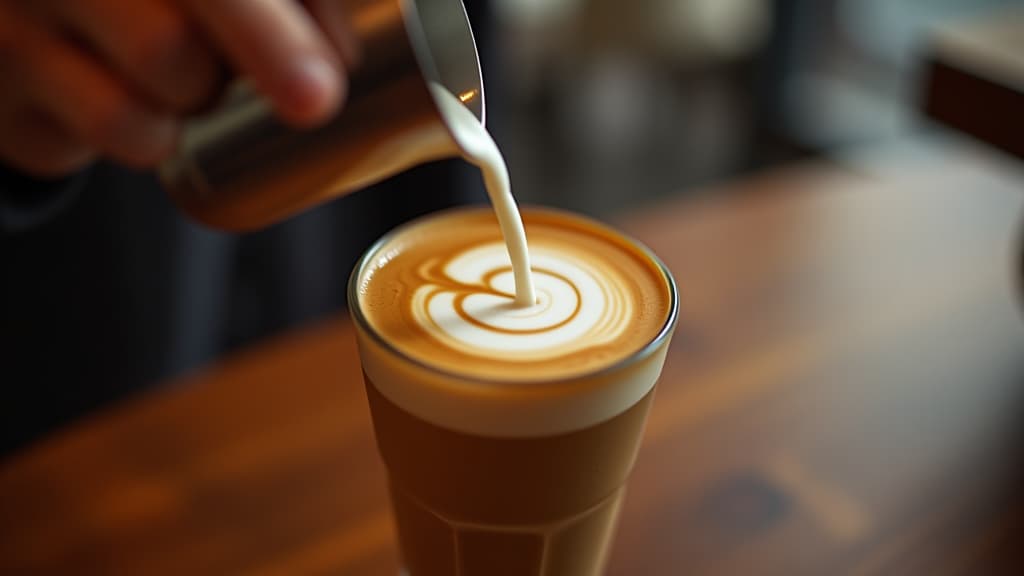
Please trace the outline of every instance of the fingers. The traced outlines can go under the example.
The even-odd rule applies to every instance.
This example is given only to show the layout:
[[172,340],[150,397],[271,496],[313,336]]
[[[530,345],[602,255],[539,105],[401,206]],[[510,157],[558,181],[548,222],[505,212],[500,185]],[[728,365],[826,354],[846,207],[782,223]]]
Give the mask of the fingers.
[[[152,166],[170,153],[176,140],[178,127],[173,118],[155,111],[128,91],[106,70],[86,53],[36,23],[32,18],[6,7],[0,16],[7,24],[0,32],[5,41],[7,76],[16,80],[6,89],[18,92],[24,101],[32,103],[30,108],[50,118],[67,133],[71,142],[80,142],[104,155],[133,166]],[[3,140],[19,139],[19,134],[3,134]],[[27,121],[15,127],[25,128]]]
[[338,53],[346,70],[351,71],[360,64],[362,57],[361,48],[344,7],[343,3],[336,0],[306,0],[304,4]]
[[196,29],[181,11],[162,0],[76,0],[49,3],[62,24],[75,30],[126,82],[130,88],[143,95],[156,106],[171,112],[182,113],[196,110],[210,99],[217,88],[218,68],[215,58]]
[[307,126],[321,122],[334,113],[343,101],[347,90],[347,83],[341,61],[335,54],[329,42],[305,9],[293,0],[186,0],[212,39],[273,103],[283,119],[296,125]]
[[221,61],[229,63],[269,97],[282,119],[299,126],[312,126],[329,118],[343,102],[347,91],[346,69],[358,65],[359,49],[338,0],[307,0],[308,9],[295,0],[97,0],[22,2],[0,1],[0,156],[34,173],[49,174],[78,167],[96,154],[136,166],[153,166],[172,152],[181,118],[206,103],[219,89]]

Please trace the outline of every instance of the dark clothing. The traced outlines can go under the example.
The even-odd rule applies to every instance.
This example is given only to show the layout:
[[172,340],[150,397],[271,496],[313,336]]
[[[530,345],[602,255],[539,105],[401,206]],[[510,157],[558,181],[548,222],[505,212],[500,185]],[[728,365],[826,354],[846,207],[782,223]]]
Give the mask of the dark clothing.
[[134,172],[102,163],[66,181],[47,183],[30,181],[10,170],[0,170],[0,352],[4,397],[0,414],[0,455],[81,414],[136,389],[198,367],[233,348],[291,326],[340,311],[344,306],[346,280],[357,257],[380,235],[398,223],[438,208],[483,198],[478,173],[454,160],[421,167],[260,232],[238,235],[204,229],[178,212],[151,174]]

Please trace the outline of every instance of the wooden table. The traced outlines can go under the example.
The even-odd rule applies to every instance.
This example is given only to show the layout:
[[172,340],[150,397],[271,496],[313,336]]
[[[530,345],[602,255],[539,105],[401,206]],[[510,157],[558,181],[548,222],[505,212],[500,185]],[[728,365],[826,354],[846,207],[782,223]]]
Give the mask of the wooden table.
[[[995,570],[1024,560],[1024,422],[1024,326],[1014,285],[1024,193],[1024,179],[1016,169],[959,153],[875,174],[820,163],[795,167],[727,186],[725,191],[652,205],[618,222],[663,255],[682,287],[682,319],[667,362],[611,558],[610,575],[743,574],[1006,574]],[[349,321],[338,318],[279,338],[72,426],[0,466],[0,574],[299,574],[394,575],[398,559]]]

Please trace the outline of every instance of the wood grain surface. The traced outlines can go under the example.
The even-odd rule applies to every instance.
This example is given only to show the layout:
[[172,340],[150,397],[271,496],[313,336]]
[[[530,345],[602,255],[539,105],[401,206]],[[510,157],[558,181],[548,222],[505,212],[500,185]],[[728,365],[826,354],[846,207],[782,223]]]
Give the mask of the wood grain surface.
[[[1024,561],[1024,326],[1017,288],[1024,182],[1017,169],[958,154],[872,172],[815,163],[762,175],[710,193],[649,206],[617,222],[664,257],[681,287],[682,314],[629,491],[608,570],[612,575],[741,574],[1001,574]],[[0,464],[0,574],[131,574],[374,575],[397,573],[397,556],[379,460],[375,452],[351,326],[344,317],[245,350],[207,370],[87,418]]]

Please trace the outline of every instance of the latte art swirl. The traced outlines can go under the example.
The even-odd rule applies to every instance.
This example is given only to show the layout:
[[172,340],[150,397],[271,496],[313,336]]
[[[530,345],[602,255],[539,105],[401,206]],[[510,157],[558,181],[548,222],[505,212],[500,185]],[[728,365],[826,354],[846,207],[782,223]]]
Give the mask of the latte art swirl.
[[597,223],[560,213],[529,209],[522,212],[530,238],[531,273],[535,286],[534,304],[525,306],[515,301],[516,290],[511,260],[492,213],[485,209],[461,209],[435,215],[405,226],[374,250],[355,281],[358,304],[372,327],[387,338],[388,345],[424,365],[493,382],[538,382],[595,372],[619,362],[649,343],[664,325],[669,299],[668,286],[659,268],[640,250]]
[[633,315],[629,287],[619,278],[604,271],[600,273],[583,260],[539,247],[532,252],[537,299],[533,306],[522,307],[515,304],[515,285],[507,250],[501,242],[493,242],[466,250],[445,261],[434,259],[427,261],[416,272],[422,284],[412,294],[411,311],[416,324],[431,327],[430,333],[445,345],[466,354],[481,356],[500,355],[509,360],[519,359],[535,361],[565,356],[582,349],[609,344],[622,334]]

